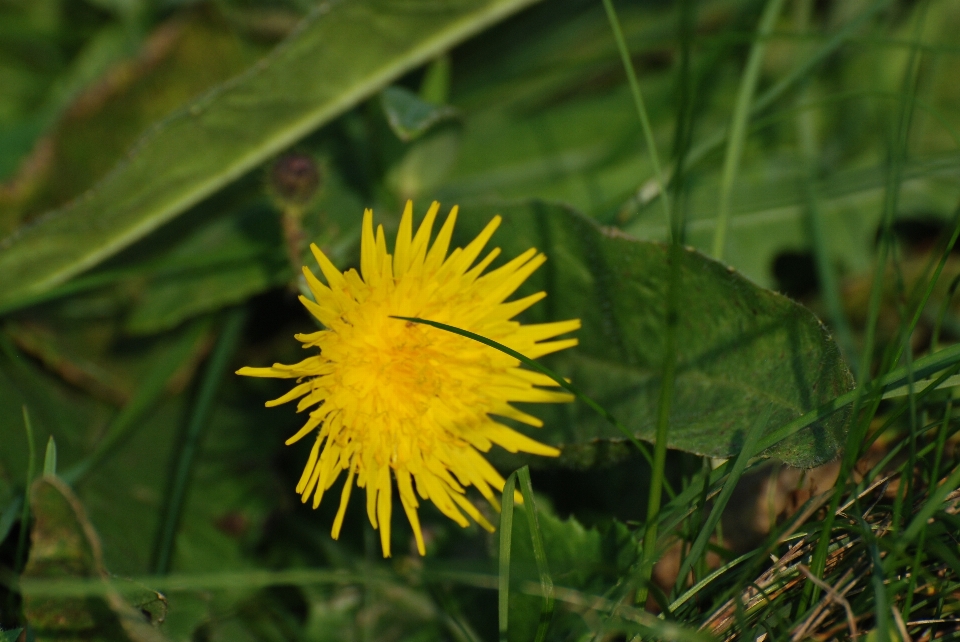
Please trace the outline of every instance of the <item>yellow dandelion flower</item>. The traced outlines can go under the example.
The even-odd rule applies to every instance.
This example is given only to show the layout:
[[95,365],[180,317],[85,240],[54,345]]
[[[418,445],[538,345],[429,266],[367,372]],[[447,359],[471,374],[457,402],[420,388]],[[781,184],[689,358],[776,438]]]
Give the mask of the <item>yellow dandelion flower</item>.
[[314,509],[343,470],[347,475],[331,534],[335,540],[339,535],[353,484],[366,489],[367,516],[375,529],[379,527],[384,557],[390,557],[390,529],[394,478],[401,504],[412,527],[421,556],[425,548],[418,517],[418,495],[463,527],[470,525],[464,513],[486,529],[494,529],[465,495],[465,487],[473,486],[499,511],[494,491],[503,491],[504,479],[481,454],[496,444],[508,450],[555,457],[560,452],[498,422],[497,415],[540,428],[542,421],[509,405],[513,402],[568,402],[571,395],[541,388],[556,385],[548,376],[521,368],[519,361],[494,349],[450,332],[392,317],[417,317],[453,325],[495,340],[533,359],[577,344],[576,339],[549,340],[580,328],[579,319],[525,326],[511,319],[546,296],[544,292],[505,302],[546,259],[533,248],[487,274],[482,274],[501,251],[494,249],[475,262],[502,219],[495,217],[472,243],[447,254],[458,210],[454,206],[431,246],[430,239],[439,204],[434,201],[415,235],[412,230],[412,203],[408,201],[401,220],[393,255],[388,253],[382,225],[374,233],[372,210],[365,210],[362,229],[360,275],[353,269],[341,274],[315,244],[310,247],[328,284],[324,285],[307,267],[302,268],[314,300],[301,296],[302,303],[324,326],[320,331],[295,336],[307,348],[319,348],[319,352],[294,365],[276,364],[268,368],[241,368],[239,375],[296,379],[298,385],[267,407],[299,399],[298,412],[313,408],[304,426],[285,443],[291,444],[317,430],[316,440],[296,490],[305,504],[312,495]]

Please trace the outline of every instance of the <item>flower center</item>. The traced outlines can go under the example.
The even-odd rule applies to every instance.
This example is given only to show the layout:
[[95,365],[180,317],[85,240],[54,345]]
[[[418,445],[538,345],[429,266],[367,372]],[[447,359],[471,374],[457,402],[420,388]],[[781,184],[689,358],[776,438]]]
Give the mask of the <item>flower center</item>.
[[410,322],[395,321],[402,328],[396,337],[384,337],[383,348],[371,355],[370,373],[376,380],[377,388],[405,406],[413,400],[422,412],[427,410],[421,403],[441,393],[441,384],[446,378],[438,358],[441,357],[429,337],[424,334],[423,329]]

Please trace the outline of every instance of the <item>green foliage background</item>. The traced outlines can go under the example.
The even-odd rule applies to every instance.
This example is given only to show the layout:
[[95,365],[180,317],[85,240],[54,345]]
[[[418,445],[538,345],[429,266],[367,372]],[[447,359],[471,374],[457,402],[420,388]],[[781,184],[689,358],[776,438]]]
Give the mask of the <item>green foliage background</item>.
[[[0,584],[0,628],[31,626],[43,640],[457,640],[608,639],[636,635],[686,639],[751,578],[725,573],[709,584],[653,590],[651,600],[676,607],[659,620],[632,603],[647,590],[651,560],[683,537],[697,550],[685,568],[703,580],[708,550],[727,563],[739,554],[698,538],[700,526],[730,498],[715,493],[767,457],[804,470],[844,458],[836,503],[874,478],[852,473],[872,420],[903,436],[904,463],[930,483],[904,484],[891,509],[912,537],[884,541],[888,577],[925,555],[916,541],[928,492],[946,475],[943,498],[959,485],[947,436],[953,429],[951,388],[915,399],[919,379],[956,373],[955,338],[960,329],[950,301],[960,269],[946,247],[960,200],[960,5],[953,1],[645,0],[613,3],[630,63],[627,71],[601,0],[216,0],[0,0]],[[544,361],[617,419],[620,430],[584,403],[532,410],[547,423],[534,437],[563,449],[557,461],[490,453],[503,474],[529,464],[539,520],[532,530],[521,507],[506,537],[458,527],[426,505],[427,558],[416,556],[408,525],[395,519],[394,558],[386,561],[355,497],[339,542],[328,537],[335,501],[310,511],[292,493],[308,452],[282,443],[299,425],[291,409],[262,407],[285,390],[282,382],[234,377],[236,367],[300,360],[293,334],[313,325],[297,300],[299,263],[314,265],[303,240],[318,243],[341,269],[357,265],[362,210],[371,206],[392,237],[407,198],[421,217],[432,199],[461,207],[456,240],[466,242],[496,213],[505,219],[493,241],[508,258],[536,246],[550,258],[520,294],[546,289],[548,297],[523,317],[526,322],[581,318],[580,348]],[[861,592],[856,607],[879,637],[888,637],[890,600],[911,620],[907,584]],[[781,611],[750,611],[750,626],[790,632],[816,602],[814,590]],[[623,435],[654,443],[669,446],[664,476]],[[319,182],[282,172],[291,158],[316,170]],[[929,537],[956,574],[945,528]],[[52,435],[56,453],[39,482],[43,446]],[[805,532],[832,534],[830,511]],[[642,118],[628,80],[634,72],[643,96]],[[749,568],[759,574],[768,555],[756,549]],[[304,199],[286,190],[284,180],[307,186]],[[804,562],[822,573],[824,549]],[[512,549],[507,577],[498,563]]]

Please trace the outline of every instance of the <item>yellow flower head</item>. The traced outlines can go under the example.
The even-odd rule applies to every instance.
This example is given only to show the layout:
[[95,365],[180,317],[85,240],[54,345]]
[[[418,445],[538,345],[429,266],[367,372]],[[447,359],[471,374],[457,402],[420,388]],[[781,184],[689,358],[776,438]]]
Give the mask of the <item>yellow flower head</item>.
[[559,451],[529,438],[496,421],[498,415],[540,428],[542,421],[511,406],[509,402],[567,402],[572,396],[538,387],[557,385],[548,377],[522,368],[517,360],[497,350],[447,331],[391,317],[415,317],[446,323],[484,336],[534,358],[576,345],[576,339],[545,341],[580,328],[579,320],[523,326],[512,318],[546,296],[544,292],[504,302],[547,259],[533,248],[491,272],[482,274],[501,251],[495,248],[474,264],[502,219],[495,217],[472,243],[447,255],[458,209],[454,206],[431,247],[430,239],[439,204],[434,201],[415,236],[412,232],[412,203],[408,201],[401,220],[393,255],[388,253],[382,225],[374,235],[371,209],[364,212],[360,269],[341,273],[315,245],[310,246],[328,284],[321,283],[307,267],[302,268],[314,300],[299,298],[325,329],[295,336],[307,348],[319,348],[319,352],[294,365],[276,364],[269,368],[241,368],[239,375],[297,379],[298,385],[267,407],[299,399],[298,411],[313,408],[304,426],[285,443],[291,444],[317,429],[318,434],[296,490],[306,503],[312,494],[314,509],[343,470],[348,472],[331,535],[338,538],[354,481],[367,491],[367,513],[374,528],[379,526],[384,557],[389,557],[393,475],[401,504],[411,524],[421,556],[426,552],[417,513],[418,497],[430,500],[446,515],[463,527],[470,525],[463,512],[491,532],[494,528],[465,496],[465,487],[473,485],[499,511],[493,490],[503,491],[504,479],[481,454],[497,444],[508,450],[556,457]]

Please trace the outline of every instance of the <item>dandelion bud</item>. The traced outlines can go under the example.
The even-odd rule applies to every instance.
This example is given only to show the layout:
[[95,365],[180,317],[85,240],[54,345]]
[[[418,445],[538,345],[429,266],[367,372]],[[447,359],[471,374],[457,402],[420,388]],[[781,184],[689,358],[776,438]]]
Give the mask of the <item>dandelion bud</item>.
[[321,181],[320,171],[315,161],[311,156],[301,153],[290,153],[282,156],[272,165],[269,178],[271,189],[279,199],[287,204],[297,206],[305,205],[313,197],[320,185]]

